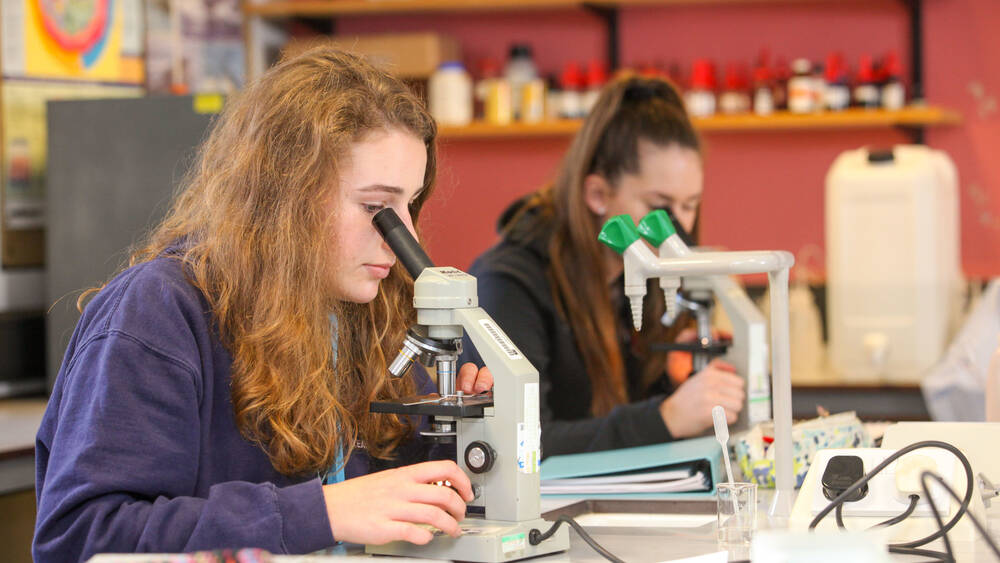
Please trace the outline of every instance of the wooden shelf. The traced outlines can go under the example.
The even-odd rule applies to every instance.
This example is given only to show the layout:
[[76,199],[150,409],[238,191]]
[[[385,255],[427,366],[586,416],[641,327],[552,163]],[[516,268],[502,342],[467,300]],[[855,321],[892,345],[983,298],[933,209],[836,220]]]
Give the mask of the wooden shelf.
[[578,0],[270,0],[263,0],[259,2],[243,2],[243,11],[248,14],[274,17],[367,15],[406,13],[460,12],[519,10],[536,10],[574,8],[585,4]]
[[[697,130],[704,132],[728,132],[797,131],[871,129],[898,127],[948,126],[960,123],[962,118],[957,112],[939,107],[912,107],[897,111],[852,109],[841,112],[830,112],[810,114],[794,114],[787,112],[778,112],[769,116],[760,116],[751,114],[733,115],[719,115],[707,118],[697,118],[693,120]],[[574,135],[581,125],[581,120],[558,120],[531,124],[517,123],[506,125],[497,125],[479,122],[463,127],[440,127],[440,137],[444,139],[489,139],[557,137]]]
[[439,128],[440,137],[450,139],[467,139],[553,137],[570,136],[576,133],[582,124],[581,120],[564,119],[566,120],[547,121],[536,123],[514,123],[507,125],[500,125],[483,122],[475,122],[467,126],[443,126]]
[[779,112],[769,116],[759,116],[751,114],[737,115],[720,115],[709,118],[695,120],[696,127],[703,131],[739,131],[784,130],[859,129],[890,127],[911,127],[956,125],[961,122],[961,116],[955,111],[937,107],[911,107],[896,111],[854,109],[838,112],[828,112],[808,114],[795,114],[787,112]]
[[565,9],[588,7],[612,8],[634,6],[659,6],[705,4],[743,4],[776,2],[797,3],[808,3],[829,2],[829,0],[595,0],[591,1],[581,0],[269,0],[262,0],[255,2],[244,2],[243,11],[248,14],[269,17],[370,15],[408,13],[511,11]]

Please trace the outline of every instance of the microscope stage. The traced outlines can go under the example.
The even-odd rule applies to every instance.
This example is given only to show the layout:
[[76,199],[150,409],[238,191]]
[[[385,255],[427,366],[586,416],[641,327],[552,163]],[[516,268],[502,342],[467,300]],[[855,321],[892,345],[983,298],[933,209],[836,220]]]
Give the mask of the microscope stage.
[[411,415],[440,416],[450,416],[462,418],[482,418],[484,414],[484,408],[493,406],[493,397],[491,391],[480,395],[465,396],[460,399],[450,397],[444,398],[437,394],[406,397],[397,402],[389,401],[379,401],[370,403],[370,412],[377,413],[387,413]]

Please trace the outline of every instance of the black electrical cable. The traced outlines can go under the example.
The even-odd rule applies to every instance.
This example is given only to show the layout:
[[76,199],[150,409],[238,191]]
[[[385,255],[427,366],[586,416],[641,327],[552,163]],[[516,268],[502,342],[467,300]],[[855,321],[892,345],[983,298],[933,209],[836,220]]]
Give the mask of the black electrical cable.
[[914,511],[920,499],[919,495],[911,494],[909,497],[910,503],[904,512],[894,517],[874,525],[869,529],[873,529],[892,526],[901,522],[911,515]]
[[[904,511],[898,515],[889,519],[871,526],[868,530],[892,526],[901,522],[911,515],[914,511],[919,501],[920,496],[912,493],[909,497],[910,503]],[[835,512],[836,521],[839,528],[843,530],[847,529],[843,520],[843,510],[844,504],[842,503],[836,507]]]
[[889,546],[889,552],[898,554],[919,556],[932,558],[936,561],[941,561],[947,563],[954,563],[954,560],[950,558],[947,554],[931,550]]
[[918,449],[930,447],[938,447],[949,451],[955,455],[962,464],[966,474],[967,484],[966,494],[954,516],[948,523],[943,525],[938,531],[923,538],[908,542],[890,545],[890,547],[909,548],[919,547],[940,538],[953,528],[967,511],[974,491],[974,484],[971,466],[968,460],[961,451],[950,444],[939,441],[922,441],[904,447],[892,454],[867,474],[849,487],[835,498],[822,510],[816,516],[809,525],[810,530],[814,529],[820,521],[856,491],[865,485],[876,475],[897,459],[910,452]]
[[[941,524],[941,519],[935,503],[930,495],[927,480],[932,478],[947,491],[951,497],[960,502],[958,495],[950,485],[939,475],[931,471],[924,471],[921,475],[921,486],[933,513],[940,526]],[[997,557],[1000,560],[1000,548],[989,534],[986,528],[978,518],[969,510],[968,515],[973,524]],[[946,547],[950,547],[947,541],[947,536],[945,536],[946,543]]]
[[624,563],[624,561],[610,553],[609,551],[595,541],[573,518],[564,515],[557,518],[550,528],[544,533],[537,529],[530,530],[528,538],[530,544],[534,546],[549,538],[553,535],[563,522],[569,524],[584,540],[593,549],[602,556],[613,563]]
[[917,548],[946,535],[958,522],[968,510],[974,491],[974,478],[970,462],[960,450],[952,445],[944,442],[936,441],[923,441],[903,448],[895,453],[897,457],[921,447],[939,447],[953,453],[960,461],[965,472],[966,482],[966,493],[961,501],[954,517],[937,532],[924,538],[895,545],[905,548]]
[[[940,530],[944,527],[944,523],[934,501],[929,492],[927,485],[926,478],[930,473],[929,471],[923,471],[920,476],[921,486],[922,489],[927,498],[928,503],[932,511],[935,520]],[[942,539],[945,548],[945,552],[952,561],[954,561],[954,555],[949,537],[946,532]]]

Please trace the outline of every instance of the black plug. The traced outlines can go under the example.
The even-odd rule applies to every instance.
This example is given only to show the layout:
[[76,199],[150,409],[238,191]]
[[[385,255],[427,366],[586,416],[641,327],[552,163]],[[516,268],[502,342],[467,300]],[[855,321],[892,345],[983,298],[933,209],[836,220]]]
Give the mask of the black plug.
[[[824,496],[831,501],[849,488],[864,476],[863,460],[858,456],[850,455],[836,455],[829,460],[823,474],[821,481]],[[867,483],[843,500],[847,502],[857,501],[867,496],[868,488]]]

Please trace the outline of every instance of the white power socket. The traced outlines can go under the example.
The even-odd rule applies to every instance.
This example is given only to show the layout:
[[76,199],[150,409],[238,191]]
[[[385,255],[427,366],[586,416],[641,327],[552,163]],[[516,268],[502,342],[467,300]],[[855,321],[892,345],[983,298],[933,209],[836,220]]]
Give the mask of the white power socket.
[[[855,455],[861,457],[866,474],[897,450],[921,441],[932,440],[947,442],[964,451],[971,463],[973,474],[984,471],[989,475],[997,474],[1000,463],[995,437],[1000,430],[1000,423],[936,423],[901,423],[888,427],[883,440],[883,449],[846,449],[818,451],[796,498],[788,525],[792,530],[805,531],[815,516],[830,503],[822,493],[821,478],[830,459],[836,455]],[[869,482],[869,496],[858,502],[846,503],[844,509],[846,527],[850,530],[861,530],[903,513],[908,506],[906,495],[897,495],[895,473],[898,460]],[[891,543],[909,542],[939,531],[937,523],[930,514],[929,505],[922,499],[913,516],[896,525],[878,530]],[[951,452],[935,447],[921,447],[900,459],[921,455],[937,463],[937,473],[963,497],[968,487],[963,466]],[[944,520],[952,519],[959,506],[935,481],[930,486],[932,497]],[[966,514],[948,534],[953,541],[976,541],[978,533]],[[969,512],[985,520],[986,516],[979,488],[974,478]],[[832,512],[816,527],[817,531],[838,529]],[[940,540],[929,546],[932,550]]]
[[[893,462],[868,482],[868,494],[859,501],[843,503],[843,516],[892,517],[903,513],[909,506],[908,496],[897,492],[896,479],[897,466],[911,456],[924,456],[931,459],[937,466],[935,472],[942,476],[947,482],[951,482],[957,460],[950,452],[936,448],[922,448],[905,455]],[[865,475],[897,450],[868,448],[850,449],[826,449],[818,451],[809,472],[821,477],[830,459],[837,455],[856,456],[862,458]],[[810,511],[815,516],[831,502],[823,495],[821,479],[816,478],[802,484],[812,488]],[[944,519],[951,514],[951,496],[936,483],[932,482],[928,485],[935,504]],[[932,516],[930,505],[920,492],[921,498],[911,516]]]

